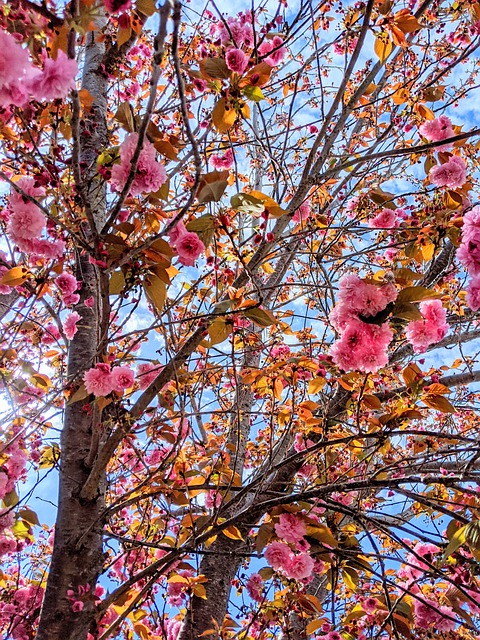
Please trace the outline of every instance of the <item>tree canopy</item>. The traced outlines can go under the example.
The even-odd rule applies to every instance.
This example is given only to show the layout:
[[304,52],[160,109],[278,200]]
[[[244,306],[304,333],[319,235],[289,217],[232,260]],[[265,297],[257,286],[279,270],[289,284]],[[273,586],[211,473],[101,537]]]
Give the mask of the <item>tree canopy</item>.
[[0,393],[0,557],[0,634],[8,640],[270,640],[428,640],[474,640],[480,634],[480,428],[479,413],[480,210],[478,194],[480,4],[477,0],[253,1],[248,3],[184,2],[177,0],[14,0],[0,3]]

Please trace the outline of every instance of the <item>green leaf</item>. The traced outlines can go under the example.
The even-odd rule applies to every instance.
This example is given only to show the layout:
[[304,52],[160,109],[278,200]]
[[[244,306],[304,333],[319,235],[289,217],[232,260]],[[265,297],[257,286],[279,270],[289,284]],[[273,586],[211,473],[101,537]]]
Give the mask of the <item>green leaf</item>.
[[6,494],[3,498],[2,502],[5,508],[6,507],[13,507],[17,505],[19,501],[19,498],[14,488],[13,490]]
[[422,286],[411,286],[413,287],[408,287],[399,292],[396,302],[396,305],[403,303],[417,302],[429,299],[438,299],[442,297],[442,295],[432,290]]
[[124,288],[125,284],[125,280],[124,275],[122,271],[114,271],[111,275],[109,283],[109,295],[117,295],[121,293]]
[[23,508],[18,512],[18,516],[23,520],[32,525],[40,525],[37,514],[32,510],[26,507],[24,508]]
[[256,86],[248,86],[244,88],[243,93],[247,99],[253,100],[255,102],[259,102],[265,99],[265,97],[260,87]]
[[200,63],[200,68],[202,75],[209,78],[218,79],[229,79],[231,75],[231,70],[229,70],[225,61],[223,58],[214,58],[210,57],[208,58],[204,58]]
[[209,229],[213,229],[215,225],[215,217],[211,214],[205,214],[200,217],[193,220],[187,223],[186,229],[191,232],[200,233]]
[[198,191],[196,196],[199,203],[218,202],[223,195],[228,184],[229,170],[223,171],[215,171],[204,174],[201,178]]
[[135,6],[137,11],[147,16],[153,16],[156,12],[156,7],[155,0],[136,0]]
[[257,308],[253,308],[245,312],[245,316],[251,320],[257,325],[261,327],[267,327],[278,323],[275,317],[271,311],[263,309]]

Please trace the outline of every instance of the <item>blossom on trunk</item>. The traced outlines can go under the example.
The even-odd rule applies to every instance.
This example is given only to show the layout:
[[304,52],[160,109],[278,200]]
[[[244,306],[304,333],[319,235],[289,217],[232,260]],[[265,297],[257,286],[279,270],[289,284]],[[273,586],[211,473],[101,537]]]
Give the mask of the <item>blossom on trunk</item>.
[[75,310],[68,315],[63,324],[63,329],[66,336],[68,340],[72,340],[78,330],[77,325],[78,321],[81,320],[81,317]]

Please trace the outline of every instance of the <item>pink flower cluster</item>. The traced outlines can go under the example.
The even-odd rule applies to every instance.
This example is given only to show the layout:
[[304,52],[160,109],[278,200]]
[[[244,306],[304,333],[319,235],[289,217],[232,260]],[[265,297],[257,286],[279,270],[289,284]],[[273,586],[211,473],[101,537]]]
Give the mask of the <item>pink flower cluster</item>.
[[[430,142],[438,142],[453,137],[455,134],[451,121],[447,116],[443,115],[437,119],[425,121],[419,128],[419,133]],[[444,150],[451,146],[451,144],[448,144],[436,147],[438,151]]]
[[56,61],[44,55],[44,67],[42,71],[32,65],[26,49],[22,48],[12,35],[0,29],[0,107],[6,107],[12,105],[20,107],[24,106],[30,96],[39,101],[65,98],[70,90],[75,86],[75,77],[78,72],[77,61],[69,59],[63,51],[59,49]]
[[4,597],[0,603],[0,627],[8,630],[8,638],[15,640],[28,640],[35,635],[34,627],[39,614],[43,599],[44,594],[44,590],[42,586],[37,584],[27,584],[23,578],[19,577],[18,584],[13,592],[9,594],[7,588],[2,589]]
[[112,14],[119,13],[123,13],[129,10],[132,6],[132,0],[103,0],[104,5],[107,11]]
[[330,314],[330,320],[333,326],[340,334],[340,338],[335,342],[330,351],[334,363],[344,370],[358,370],[366,373],[375,372],[388,363],[387,348],[394,336],[387,322],[379,324],[364,322],[361,318],[367,319],[375,316],[386,309],[387,305],[395,301],[398,294],[393,284],[379,286],[365,282],[355,275],[347,275],[342,277],[339,283],[338,302]]
[[305,221],[310,217],[311,213],[311,206],[309,201],[304,201],[298,208],[292,218],[293,222],[298,224]]
[[264,40],[258,48],[258,54],[261,56],[268,56],[264,58],[264,62],[273,67],[279,65],[284,59],[287,53],[287,49],[283,45],[283,40],[280,36],[276,35],[270,40]]
[[78,303],[80,299],[79,294],[75,293],[79,287],[79,283],[74,276],[64,271],[61,275],[56,278],[55,283],[61,293],[63,301],[66,306],[71,306]]
[[420,303],[419,307],[423,318],[409,323],[406,329],[406,337],[413,347],[416,353],[423,353],[430,345],[435,344],[444,338],[448,331],[449,326],[446,320],[446,313],[440,300],[428,300]]
[[444,632],[451,631],[456,627],[456,614],[450,607],[439,605],[439,603],[429,599],[420,596],[414,602],[415,623],[419,629],[432,629],[435,634]]
[[480,206],[475,206],[463,216],[462,241],[460,246],[457,251],[457,257],[471,277],[467,290],[467,302],[469,306],[473,311],[477,311],[480,307]]
[[73,339],[77,332],[78,331],[77,324],[81,319],[81,316],[75,311],[68,315],[63,323],[63,328],[65,335],[69,341]]
[[[129,196],[136,196],[146,192],[148,193],[157,191],[167,180],[166,168],[156,160],[156,151],[154,146],[148,140],[144,140],[143,147],[138,160],[136,173],[129,192]],[[122,191],[126,183],[130,173],[131,167],[131,161],[134,155],[138,142],[138,133],[129,133],[120,148],[120,163],[113,166],[111,174],[111,187],[116,191]]]
[[229,70],[233,71],[242,76],[245,71],[249,62],[249,56],[240,49],[232,48],[227,51],[225,58],[226,64]]
[[97,363],[96,366],[86,371],[84,375],[84,381],[87,392],[98,397],[105,396],[114,391],[121,394],[127,389],[133,386],[134,382],[134,373],[129,367],[121,366],[110,369],[110,366],[104,363]]
[[253,19],[250,11],[244,13],[240,12],[237,18],[231,17],[227,18],[226,23],[223,20],[212,26],[212,33],[219,36],[222,46],[232,42],[238,48],[244,46],[251,49],[254,45]]
[[398,228],[400,221],[396,211],[388,208],[385,208],[378,213],[375,217],[370,220],[369,225],[370,227],[380,229],[389,229]]
[[[3,214],[7,221],[7,234],[20,251],[36,256],[45,257],[51,259],[56,259],[62,257],[66,244],[60,240],[49,241],[40,237],[46,226],[46,218],[37,205],[13,189],[10,195],[7,209]],[[33,198],[42,198],[45,194],[43,187],[36,187],[32,177],[22,177],[16,185],[27,195]]]
[[[406,554],[405,563],[398,572],[398,577],[408,583],[409,587],[414,582],[424,577],[425,573],[430,571],[429,565],[435,564],[436,556],[441,550],[440,548],[432,543],[417,543],[413,548],[413,553]],[[425,559],[425,563],[422,559]]]
[[155,380],[158,375],[163,367],[152,363],[143,363],[138,365],[137,370],[137,383],[140,390],[144,390],[149,387],[151,383]]
[[460,189],[466,182],[467,169],[465,161],[461,158],[457,156],[451,156],[446,163],[432,167],[429,173],[429,179],[432,184],[441,187],[446,187],[450,189]]
[[222,156],[215,154],[210,157],[213,167],[217,170],[223,170],[230,169],[233,163],[234,159],[232,148],[228,148]]
[[272,568],[282,573],[288,578],[298,580],[303,580],[310,577],[314,568],[315,562],[311,556],[306,552],[302,552],[298,554],[293,553],[290,547],[285,543],[276,541],[269,544],[265,550],[265,558]]
[[302,541],[307,532],[306,525],[302,519],[291,513],[282,513],[279,517],[279,521],[275,526],[275,531],[278,537],[281,538],[287,542],[295,544]]
[[179,261],[186,266],[194,266],[195,262],[198,258],[205,250],[205,246],[196,233],[188,231],[182,221],[179,221],[175,227],[170,231],[169,236],[170,240],[177,250]]

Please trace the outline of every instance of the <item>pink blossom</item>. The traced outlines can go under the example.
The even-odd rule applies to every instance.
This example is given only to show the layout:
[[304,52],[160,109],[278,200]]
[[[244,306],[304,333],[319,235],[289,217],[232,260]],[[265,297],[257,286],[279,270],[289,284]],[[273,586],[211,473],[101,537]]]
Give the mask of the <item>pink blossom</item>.
[[303,552],[296,555],[292,554],[288,563],[284,570],[287,577],[297,580],[302,580],[311,576],[313,569],[315,563],[313,559],[308,553]]
[[[12,289],[13,288],[7,285],[0,285],[0,294],[3,295],[8,295],[11,291]],[[0,266],[0,280],[4,274],[8,272],[8,267],[1,265]]]
[[65,294],[63,297],[63,302],[66,307],[70,307],[75,305],[78,304],[78,303],[80,299],[80,295],[75,293],[71,293],[69,294]]
[[274,541],[267,546],[264,553],[266,561],[276,570],[282,570],[289,565],[290,557],[292,554],[290,547],[286,543]]
[[[142,151],[140,153],[135,176],[129,192],[130,196],[135,196],[145,192],[155,192],[166,182],[167,176],[164,166],[156,161],[156,151],[154,146],[148,140],[144,140]],[[137,146],[138,140],[138,133],[129,133],[120,148],[120,163],[113,166],[111,174],[111,185],[114,190],[121,191],[124,187],[130,174],[131,166],[131,162]]]
[[176,242],[176,248],[178,253],[179,261],[186,266],[193,266],[198,257],[205,251],[205,246],[196,233],[191,232],[183,233]]
[[218,155],[211,155],[210,159],[214,168],[217,170],[228,169],[232,166],[234,159],[232,148],[228,148],[222,156]]
[[149,387],[150,385],[156,378],[163,367],[152,363],[143,363],[138,365],[137,370],[137,381],[139,389],[143,390]]
[[270,40],[264,40],[258,48],[258,54],[263,57],[272,52],[271,54],[264,58],[264,62],[273,67],[281,63],[287,54],[287,49],[283,46],[283,39],[279,36],[275,36]]
[[362,607],[367,613],[372,614],[377,610],[379,603],[377,599],[373,597],[370,597],[365,599],[362,603]]
[[246,584],[246,588],[248,593],[251,598],[257,602],[261,602],[263,598],[262,596],[263,582],[262,577],[257,573],[253,573],[248,579]]
[[132,4],[132,0],[103,0],[105,8],[109,13],[113,14],[127,11],[131,8]]
[[480,206],[475,206],[463,216],[462,241],[457,253],[457,257],[462,264],[472,276],[476,276],[480,275]]
[[164,622],[164,626],[166,633],[166,640],[177,640],[182,625],[181,621],[174,618],[170,619],[166,619]]
[[289,356],[291,352],[289,346],[285,344],[278,344],[280,345],[275,345],[271,347],[270,353],[270,357],[275,359],[284,358]]
[[[63,240],[53,240],[43,239],[35,239],[31,241],[23,241],[24,248],[17,242],[20,249],[30,253],[32,257],[37,256],[49,259],[59,259],[63,257],[65,251],[66,245]],[[73,296],[77,294],[69,294]],[[64,304],[65,302],[65,297],[64,298]]]
[[78,283],[75,277],[67,272],[63,272],[62,274],[55,279],[55,284],[60,290],[63,294],[71,294],[75,292],[78,288]]
[[7,232],[14,242],[20,243],[24,240],[32,240],[39,237],[46,225],[46,218],[37,205],[29,201],[21,202],[17,202],[10,215],[7,227]]
[[306,221],[310,217],[311,213],[311,206],[309,200],[301,204],[296,211],[292,219],[293,222],[298,224],[298,223]]
[[180,220],[169,232],[169,238],[171,243],[175,245],[179,238],[188,232],[182,220]]
[[134,373],[129,367],[122,366],[118,367],[114,367],[111,372],[111,381],[113,390],[119,393],[123,393],[124,390],[129,388],[133,386],[135,377],[134,378]]
[[84,606],[84,602],[77,600],[72,605],[72,611],[76,612],[80,612],[83,610]]
[[0,107],[6,107],[12,104],[20,107],[24,105],[28,98],[28,91],[27,80],[34,72],[33,68],[30,62],[27,50],[21,47],[12,35],[0,29]]
[[78,330],[77,326],[76,326],[81,317],[78,313],[74,311],[69,314],[65,320],[63,324],[63,329],[68,340],[72,340]]
[[480,308],[480,273],[479,275],[473,276],[469,283],[467,287],[467,293],[466,300],[469,307],[472,311],[478,311]]
[[75,60],[70,58],[59,48],[56,60],[48,57],[44,58],[44,68],[42,72],[34,76],[30,82],[30,91],[34,98],[39,101],[45,100],[50,101],[56,99],[64,99],[68,94],[70,90],[75,88],[75,77],[78,72],[78,66]]
[[395,211],[389,208],[385,208],[377,214],[374,218],[370,220],[369,226],[373,228],[384,229],[398,228],[400,222]]
[[412,345],[416,353],[423,353],[431,344],[435,344],[444,338],[448,331],[449,326],[446,320],[446,313],[440,300],[429,300],[420,303],[420,311],[423,317],[422,319],[413,321],[408,324],[405,332],[407,339]]
[[231,48],[227,51],[225,58],[227,67],[232,71],[236,72],[240,75],[243,75],[248,65],[249,57],[240,49]]
[[221,493],[216,490],[211,490],[206,494],[205,499],[205,506],[209,509],[216,509],[221,505],[223,501],[223,497]]
[[93,308],[94,304],[94,298],[93,296],[89,296],[88,298],[84,300],[84,303],[87,308]]
[[451,189],[461,188],[466,183],[466,164],[464,160],[457,156],[451,156],[449,160],[444,164],[435,166],[430,169],[429,176],[430,182],[435,185],[441,187],[445,186]]
[[449,631],[454,629],[456,625],[456,619],[455,612],[449,607],[441,606],[433,600],[422,597],[421,599],[415,599],[414,603],[415,621],[417,626],[422,629],[433,629],[437,632]]
[[305,522],[294,514],[290,513],[282,513],[279,517],[279,521],[275,526],[275,531],[277,536],[290,543],[296,543],[302,539],[306,534],[307,531]]
[[84,381],[87,392],[96,396],[96,397],[105,396],[112,392],[114,386],[109,365],[102,363],[97,363],[96,366],[85,372],[84,377]]
[[351,319],[344,329],[339,340],[335,342],[330,351],[334,363],[345,371],[356,370],[366,373],[378,371],[388,363],[387,348],[393,338],[393,334],[387,322],[381,325],[367,324],[357,319]]
[[[438,142],[454,136],[455,134],[451,121],[447,116],[443,115],[437,119],[425,121],[419,128],[419,132],[423,137],[432,142]],[[436,148],[436,150],[443,150],[448,148],[451,144],[447,144]]]

